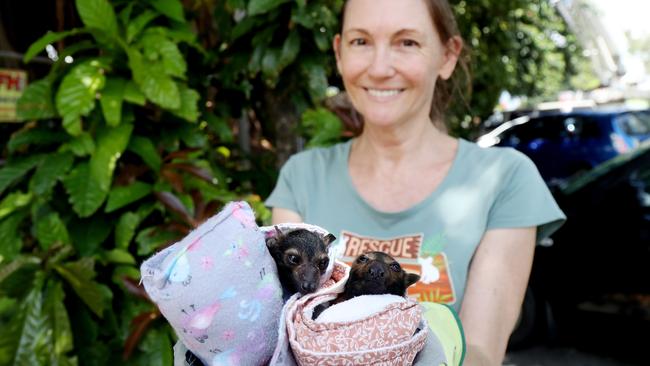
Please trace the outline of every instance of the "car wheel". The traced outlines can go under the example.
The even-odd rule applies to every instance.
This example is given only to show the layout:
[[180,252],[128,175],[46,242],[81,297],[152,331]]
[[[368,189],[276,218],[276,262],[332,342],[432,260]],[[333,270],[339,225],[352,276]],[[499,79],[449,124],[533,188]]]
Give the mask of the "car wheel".
[[508,345],[508,349],[518,349],[523,348],[531,344],[537,333],[539,318],[537,300],[532,290],[529,286],[526,291],[525,296],[519,316],[515,328],[512,333]]

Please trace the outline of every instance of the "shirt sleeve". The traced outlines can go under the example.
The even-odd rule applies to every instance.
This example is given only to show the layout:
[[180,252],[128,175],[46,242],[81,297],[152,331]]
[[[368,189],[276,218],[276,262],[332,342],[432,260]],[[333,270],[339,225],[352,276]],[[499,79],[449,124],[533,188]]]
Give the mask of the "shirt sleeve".
[[553,197],[534,164],[528,157],[521,153],[512,150],[514,161],[511,169],[505,174],[501,189],[491,207],[486,229],[528,227],[537,226],[537,242],[549,236],[563,224],[566,218]]
[[290,210],[302,215],[301,208],[298,203],[299,201],[296,192],[297,188],[298,170],[297,164],[295,156],[293,156],[282,167],[275,187],[265,202],[266,206],[273,208],[281,208]]

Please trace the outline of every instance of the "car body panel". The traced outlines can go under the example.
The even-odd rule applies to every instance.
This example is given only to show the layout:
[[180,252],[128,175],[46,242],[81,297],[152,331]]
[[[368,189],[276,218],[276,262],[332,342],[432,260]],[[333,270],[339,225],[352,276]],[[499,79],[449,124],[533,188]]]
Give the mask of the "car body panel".
[[479,146],[495,145],[513,147],[530,157],[537,166],[543,178],[548,182],[559,179],[564,179],[578,172],[584,172],[607,160],[636,148],[641,142],[650,139],[650,110],[641,111],[620,108],[614,109],[581,110],[568,113],[558,112],[543,112],[520,117],[514,120],[506,122],[478,139]]
[[618,302],[617,306],[627,305],[622,312],[650,315],[650,303],[643,302],[650,299],[650,143],[645,143],[634,151],[617,157],[599,166],[589,173],[571,179],[553,189],[556,200],[569,219],[552,237],[553,245],[549,247],[537,246],[530,285],[556,309],[575,309],[587,303],[594,305]]

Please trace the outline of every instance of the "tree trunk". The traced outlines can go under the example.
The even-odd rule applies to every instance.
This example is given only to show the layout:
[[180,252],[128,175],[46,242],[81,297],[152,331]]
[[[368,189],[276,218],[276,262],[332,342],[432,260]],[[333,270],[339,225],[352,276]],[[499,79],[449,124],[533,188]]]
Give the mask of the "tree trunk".
[[288,160],[291,155],[297,152],[300,138],[297,132],[297,128],[299,123],[299,117],[295,107],[286,93],[280,94],[273,90],[268,90],[264,93],[266,116],[271,127],[274,139],[274,144],[276,151],[276,166],[279,168]]

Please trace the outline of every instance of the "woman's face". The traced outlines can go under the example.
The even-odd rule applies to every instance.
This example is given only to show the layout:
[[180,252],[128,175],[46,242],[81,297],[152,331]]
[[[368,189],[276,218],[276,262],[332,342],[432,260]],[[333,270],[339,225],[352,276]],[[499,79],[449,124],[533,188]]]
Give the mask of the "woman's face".
[[365,124],[381,126],[392,126],[424,119],[428,121],[436,81],[439,76],[446,80],[451,74],[456,64],[457,54],[447,47],[443,47],[424,0],[348,0],[342,35],[337,35],[334,41],[338,69],[341,75],[347,92],[354,106],[363,115]]

